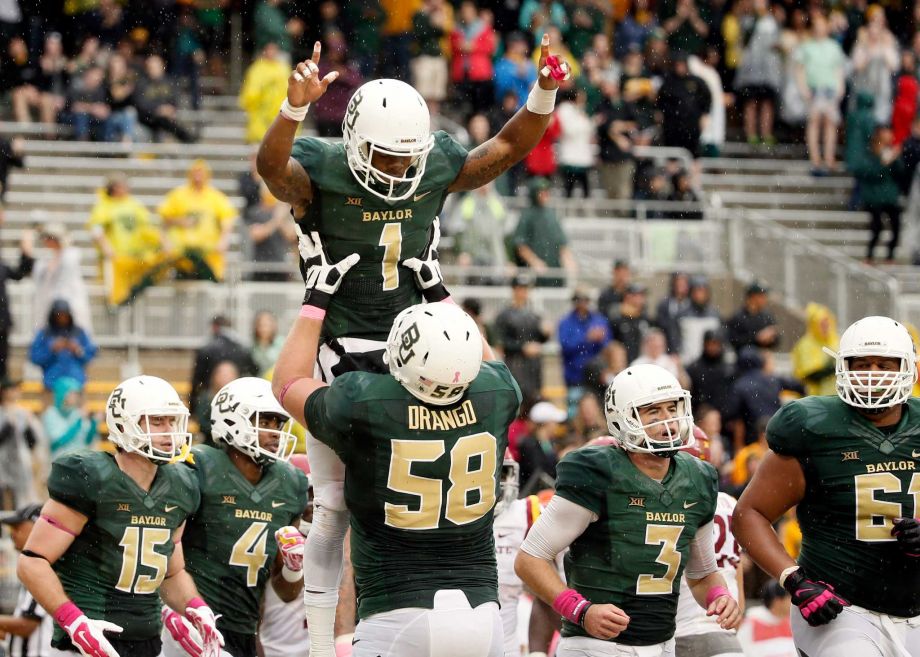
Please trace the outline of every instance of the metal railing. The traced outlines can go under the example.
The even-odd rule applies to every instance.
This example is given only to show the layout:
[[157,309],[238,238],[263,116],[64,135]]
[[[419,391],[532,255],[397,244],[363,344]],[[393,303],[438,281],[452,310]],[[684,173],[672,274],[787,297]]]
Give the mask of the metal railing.
[[846,326],[860,317],[871,315],[903,316],[900,286],[894,277],[860,263],[836,249],[813,240],[799,232],[775,222],[759,211],[737,208],[723,211],[728,237],[728,253],[732,271],[737,278],[764,280],[781,297],[787,306],[800,309],[813,300],[831,308],[836,315],[839,326]]

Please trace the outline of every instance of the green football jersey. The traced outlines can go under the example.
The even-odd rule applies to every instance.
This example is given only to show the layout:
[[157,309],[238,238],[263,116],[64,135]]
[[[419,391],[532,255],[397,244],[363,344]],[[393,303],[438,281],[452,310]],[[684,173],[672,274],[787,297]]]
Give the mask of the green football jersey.
[[436,590],[463,589],[472,606],[497,600],[497,576],[492,527],[493,509],[498,493],[508,427],[517,414],[522,394],[505,364],[487,361],[462,399],[453,405],[440,407],[422,404],[391,376],[354,371],[336,378],[331,386],[318,390],[306,401],[305,412],[311,433],[334,449],[346,465],[345,498],[351,513],[351,551],[357,589],[359,618],[404,607],[432,608]]
[[[181,465],[159,465],[152,487],[146,492],[121,470],[110,453],[95,451],[80,451],[63,455],[53,462],[48,482],[49,497],[86,516],[89,520],[67,551],[53,566],[68,596],[89,618],[106,620],[125,628],[118,638],[125,640],[143,640],[159,636],[161,626],[159,588],[166,574],[168,561],[174,550],[173,533],[198,506],[200,498],[197,485],[187,468]],[[55,624],[53,645],[64,647],[69,646],[69,639],[61,628]]]
[[219,629],[244,634],[255,634],[258,626],[260,602],[277,552],[274,532],[285,525],[298,525],[300,517],[307,504],[307,479],[301,471],[286,463],[276,462],[264,468],[262,478],[255,486],[247,480],[222,449],[202,445],[193,448],[194,468],[201,493],[201,505],[189,519],[182,540],[187,567],[204,599],[220,617],[217,622]]
[[812,396],[787,404],[772,418],[767,431],[768,445],[776,453],[797,458],[804,472],[807,490],[796,510],[802,533],[802,548],[798,561],[809,577],[833,584],[837,593],[853,604],[878,612],[904,617],[920,615],[920,559],[907,556],[891,534],[894,517],[920,517],[920,399],[911,399],[905,404],[902,419],[891,432],[881,431],[836,396]]
[[329,306],[323,328],[325,334],[335,337],[346,336],[385,340],[396,315],[404,309],[421,301],[412,271],[397,264],[402,260],[420,255],[428,242],[430,227],[444,204],[448,187],[458,175],[467,157],[467,150],[444,131],[435,132],[435,145],[428,157],[425,173],[418,188],[410,198],[390,203],[365,190],[357,181],[347,164],[344,144],[309,137],[295,140],[291,156],[304,167],[312,182],[313,196],[305,217],[299,221],[304,233],[318,230],[333,261],[337,261],[353,253],[360,253],[361,261],[351,269]]
[[[623,609],[631,617],[627,629],[612,640],[627,645],[653,645],[673,637],[681,577],[690,551],[690,543],[699,528],[713,519],[717,502],[718,476],[713,466],[681,451],[673,457],[667,476],[659,483],[638,470],[623,449],[609,446],[596,446],[575,450],[564,457],[557,466],[556,494],[593,512],[599,517],[573,542],[564,562],[567,584],[595,603],[611,603]],[[562,636],[588,636],[583,627],[564,621]]]

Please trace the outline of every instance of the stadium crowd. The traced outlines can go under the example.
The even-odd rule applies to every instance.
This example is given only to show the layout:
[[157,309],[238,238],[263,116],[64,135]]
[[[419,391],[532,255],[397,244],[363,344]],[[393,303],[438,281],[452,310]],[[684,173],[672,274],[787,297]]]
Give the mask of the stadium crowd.
[[[435,125],[464,125],[469,147],[485,142],[524,103],[537,75],[538,46],[545,32],[573,65],[573,81],[560,95],[555,117],[537,149],[503,178],[455,201],[444,220],[458,265],[494,270],[513,263],[509,305],[494,317],[482,317],[479,299],[461,300],[520,383],[525,400],[509,434],[511,452],[520,464],[521,497],[552,488],[560,458],[607,432],[603,392],[618,373],[635,364],[656,364],[671,372],[692,395],[695,421],[713,441],[709,457],[720,473],[720,490],[740,496],[767,450],[766,423],[791,397],[834,393],[834,360],[823,352],[840,341],[830,310],[809,304],[805,336],[783,335],[770,311],[766,284],[752,283],[736,313],[726,316],[713,306],[706,277],[675,271],[666,294],[653,306],[625,260],[612,263],[611,283],[597,295],[575,288],[570,312],[554,327],[529,307],[530,288],[577,280],[577,268],[558,218],[546,202],[552,194],[696,202],[695,172],[672,164],[660,169],[632,152],[639,145],[684,147],[694,157],[719,154],[732,116],[739,120],[743,138],[767,154],[778,139],[804,140],[817,177],[840,169],[835,150],[845,121],[845,165],[857,179],[852,203],[871,212],[875,237],[867,255],[870,260],[885,217],[892,227],[889,261],[898,241],[899,196],[909,195],[920,148],[917,112],[920,4],[884,7],[863,2],[818,3],[700,0],[605,2],[589,0],[449,3],[443,0],[338,3],[226,2],[133,3],[0,1],[0,92],[13,120],[47,127],[48,138],[132,142],[169,136],[186,143],[199,137],[180,117],[180,107],[200,108],[204,75],[224,77],[231,13],[241,9],[253,53],[238,99],[247,116],[246,141],[256,145],[279,110],[292,62],[304,60],[315,37],[325,44],[321,73],[336,69],[340,77],[310,115],[319,136],[337,136],[351,93],[366,80],[383,75],[411,80],[428,103]],[[100,443],[101,417],[88,411],[80,396],[96,349],[78,262],[63,227],[45,222],[39,232],[40,254],[26,235],[18,268],[0,266],[0,491],[4,510],[44,500],[49,463],[60,454]],[[132,301],[145,287],[173,277],[221,281],[233,234],[241,235],[252,281],[287,281],[296,277],[290,208],[272,197],[253,162],[239,180],[243,225],[224,194],[209,184],[209,163],[197,160],[187,172],[188,183],[167,194],[153,214],[133,197],[126,176],[112,173],[89,218],[112,306]],[[285,332],[266,311],[258,315],[247,340],[233,334],[227,318],[215,315],[212,335],[196,356],[188,403],[203,438],[210,431],[210,401],[229,381],[249,375],[270,377]],[[36,284],[35,338],[27,356],[41,370],[49,404],[37,417],[18,404],[18,383],[6,375],[9,321],[3,285],[31,274]],[[764,597],[742,634],[753,644],[752,624],[778,625],[788,613],[788,595],[746,561],[748,594]],[[547,343],[558,345],[566,393],[546,400],[543,370]],[[778,524],[784,543],[794,557],[802,538],[793,512]],[[0,179],[9,166],[21,166],[21,143],[0,144]],[[514,226],[506,197],[526,188],[531,204]],[[774,352],[791,351],[794,378],[774,373]],[[469,282],[504,285],[504,279],[473,273]]]

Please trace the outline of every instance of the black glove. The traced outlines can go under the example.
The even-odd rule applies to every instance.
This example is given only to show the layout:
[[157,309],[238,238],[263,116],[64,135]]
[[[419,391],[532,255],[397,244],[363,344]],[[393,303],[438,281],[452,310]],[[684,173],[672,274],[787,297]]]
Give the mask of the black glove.
[[336,292],[348,270],[360,260],[360,256],[356,252],[336,263],[330,262],[330,258],[323,245],[319,233],[314,231],[307,236],[302,233],[299,226],[295,225],[298,236],[298,248],[303,259],[303,269],[305,273],[305,283],[306,289],[303,304],[313,306],[325,310],[328,306],[332,296]]
[[440,222],[437,216],[432,225],[432,232],[428,243],[422,253],[420,258],[409,258],[401,262],[402,265],[414,271],[416,282],[426,301],[430,303],[442,301],[450,296],[443,282],[443,278],[439,264],[437,248],[440,240]]
[[897,540],[898,544],[904,551],[908,555],[914,557],[920,557],[920,520],[913,518],[899,518],[894,521],[894,526],[891,533]]
[[788,575],[783,584],[784,588],[790,593],[792,603],[798,607],[804,619],[812,626],[817,626],[825,624],[833,620],[849,603],[834,592],[833,586],[822,581],[811,580],[803,574],[801,567]]

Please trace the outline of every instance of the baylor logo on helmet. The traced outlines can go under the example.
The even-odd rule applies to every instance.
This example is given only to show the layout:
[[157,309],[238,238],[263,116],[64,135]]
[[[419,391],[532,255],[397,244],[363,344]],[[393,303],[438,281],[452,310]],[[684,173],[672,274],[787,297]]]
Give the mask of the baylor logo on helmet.
[[412,323],[403,333],[400,339],[399,352],[399,358],[404,364],[414,356],[414,345],[420,340],[420,334],[416,323]]
[[359,89],[354,95],[348,105],[345,120],[345,125],[352,130],[360,114],[358,108],[363,99],[363,92]]
[[233,402],[231,396],[226,392],[221,392],[214,402],[220,412],[225,413],[235,412],[240,402]]
[[121,417],[120,411],[124,410],[125,400],[122,387],[117,387],[112,393],[109,400],[108,409],[115,418]]

